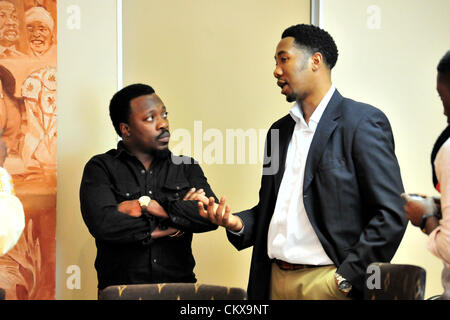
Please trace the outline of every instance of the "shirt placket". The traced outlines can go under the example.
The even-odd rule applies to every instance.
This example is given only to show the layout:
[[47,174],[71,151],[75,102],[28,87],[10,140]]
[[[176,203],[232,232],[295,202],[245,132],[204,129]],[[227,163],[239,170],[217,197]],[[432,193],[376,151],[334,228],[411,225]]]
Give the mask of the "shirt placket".
[[[157,189],[156,180],[155,167],[153,163],[148,171],[144,171],[144,182],[143,186],[144,186],[143,194],[147,195],[152,199],[154,199],[154,195],[156,195],[156,187]],[[149,264],[152,271],[152,278],[158,278],[160,275],[156,274],[158,268],[153,267],[159,263],[159,255],[158,257],[159,248],[150,246],[149,249],[150,250],[149,255]]]

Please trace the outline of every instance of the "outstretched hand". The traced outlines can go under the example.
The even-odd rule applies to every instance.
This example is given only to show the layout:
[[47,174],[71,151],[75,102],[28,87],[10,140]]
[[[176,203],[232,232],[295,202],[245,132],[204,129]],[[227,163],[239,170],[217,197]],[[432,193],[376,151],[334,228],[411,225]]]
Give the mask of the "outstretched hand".
[[[224,196],[220,199],[220,203],[217,205],[215,202],[213,197],[209,197],[207,205],[204,201],[198,201],[198,210],[200,215],[215,224],[226,228],[233,231],[237,232],[241,230],[243,226],[242,220],[238,217],[234,215],[230,214],[231,211],[228,205],[224,204],[226,200]],[[208,208],[205,211],[204,205]]]
[[200,200],[200,202],[202,198],[206,198],[204,190],[202,188],[197,190],[195,189],[197,188],[191,188],[186,194],[183,199],[184,200]]

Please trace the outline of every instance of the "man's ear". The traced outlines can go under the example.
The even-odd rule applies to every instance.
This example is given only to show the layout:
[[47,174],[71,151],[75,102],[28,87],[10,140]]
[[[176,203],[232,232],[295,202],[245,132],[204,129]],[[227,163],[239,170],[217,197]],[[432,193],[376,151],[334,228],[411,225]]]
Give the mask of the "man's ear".
[[119,126],[120,131],[122,136],[122,138],[129,137],[131,134],[129,125],[125,123],[120,123]]
[[320,52],[316,52],[311,56],[312,64],[313,71],[317,71],[320,68],[324,61],[323,60],[323,56]]

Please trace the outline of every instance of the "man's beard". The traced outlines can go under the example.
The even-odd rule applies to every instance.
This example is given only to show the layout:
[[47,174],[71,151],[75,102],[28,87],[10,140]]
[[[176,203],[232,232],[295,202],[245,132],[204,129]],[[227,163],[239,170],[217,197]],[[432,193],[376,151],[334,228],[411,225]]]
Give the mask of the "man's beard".
[[287,102],[291,103],[292,102],[296,101],[296,97],[295,97],[292,95],[287,95],[286,98]]
[[166,149],[152,149],[150,152],[151,155],[156,159],[163,159],[167,158],[170,154],[170,151],[168,147],[164,148]]
[[[170,154],[170,151],[168,147],[168,142],[163,149],[160,149],[156,148],[149,150],[150,155],[154,157],[156,159],[163,159],[167,158]],[[165,129],[163,129],[163,130],[156,138],[157,142],[161,137],[165,137],[169,136],[170,138],[170,134],[169,130]]]

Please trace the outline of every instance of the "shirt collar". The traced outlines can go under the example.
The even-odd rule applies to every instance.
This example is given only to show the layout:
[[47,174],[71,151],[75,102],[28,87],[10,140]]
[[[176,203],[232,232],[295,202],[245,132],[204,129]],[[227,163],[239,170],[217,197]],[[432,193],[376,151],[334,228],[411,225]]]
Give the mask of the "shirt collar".
[[309,125],[305,123],[302,110],[299,104],[296,102],[290,110],[290,114],[293,119],[296,123],[300,123],[301,127],[308,127],[314,131],[318,124],[330,100],[336,89],[333,83],[314,111],[310,118]]
[[117,153],[113,156],[116,158],[117,158],[123,153],[127,154],[134,157],[134,155],[133,155],[128,151],[124,145],[123,141],[122,140],[118,142],[117,147]]
[[[136,158],[136,156],[129,151],[124,144],[122,140],[118,142],[117,146],[117,150],[114,156],[116,158],[117,158],[123,154],[125,154],[129,156],[130,157]],[[170,159],[172,154],[169,150],[168,156],[167,154],[167,159]],[[157,161],[162,159],[160,158],[154,158],[153,162],[154,161]]]

